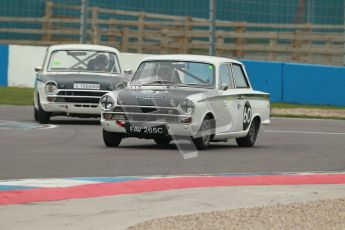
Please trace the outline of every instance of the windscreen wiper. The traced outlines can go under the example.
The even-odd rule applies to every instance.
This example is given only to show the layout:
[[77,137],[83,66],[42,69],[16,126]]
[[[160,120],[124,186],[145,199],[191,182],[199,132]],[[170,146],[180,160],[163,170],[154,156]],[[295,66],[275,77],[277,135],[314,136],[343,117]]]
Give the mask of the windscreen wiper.
[[213,86],[203,84],[193,83],[179,83],[181,84],[177,84],[174,86],[181,87],[198,87],[209,88]]
[[166,84],[164,83],[171,84],[175,84],[175,82],[166,80],[155,80],[153,81],[141,84],[139,85],[143,86],[147,85],[160,84]]

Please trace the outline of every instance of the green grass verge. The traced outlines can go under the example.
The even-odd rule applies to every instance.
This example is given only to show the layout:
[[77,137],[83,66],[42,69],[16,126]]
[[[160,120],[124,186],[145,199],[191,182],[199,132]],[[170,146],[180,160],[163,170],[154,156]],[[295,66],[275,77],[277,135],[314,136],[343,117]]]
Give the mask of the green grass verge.
[[272,114],[272,117],[276,117],[291,118],[298,118],[315,119],[326,119],[341,120],[345,120],[345,117],[329,116],[325,116],[309,115],[299,115],[283,114]]
[[[15,105],[33,105],[33,88],[5,87],[0,87],[0,104]],[[329,106],[307,105],[298,104],[278,103],[272,103],[272,108],[307,108],[326,109],[324,110],[331,109],[345,109],[345,107]],[[273,114],[274,117],[281,117],[302,118],[306,118],[329,119],[336,119],[345,120],[344,118],[340,117],[327,116],[327,117],[318,116],[300,115],[277,114]]]
[[28,88],[8,87],[0,87],[0,104],[15,105],[33,105],[33,90],[32,88]]
[[326,109],[333,109],[344,110],[345,108],[345,107],[336,106],[322,105],[310,105],[298,104],[280,103],[272,103],[271,106],[273,108],[280,108],[284,109],[295,108],[303,108]]

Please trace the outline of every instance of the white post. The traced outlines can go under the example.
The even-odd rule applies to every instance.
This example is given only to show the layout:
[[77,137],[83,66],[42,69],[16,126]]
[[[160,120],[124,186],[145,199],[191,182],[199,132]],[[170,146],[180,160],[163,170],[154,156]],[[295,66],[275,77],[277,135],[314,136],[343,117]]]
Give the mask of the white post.
[[343,28],[344,32],[343,30],[344,34],[344,42],[343,40],[344,44],[343,57],[343,64],[345,67],[345,0],[344,0],[343,15],[344,23],[343,27],[344,26]]
[[210,0],[209,20],[209,55],[214,56],[216,52],[215,51],[215,40],[216,22],[216,0]]
[[88,0],[81,0],[81,8],[80,25],[80,42],[81,44],[85,44],[86,43],[87,31],[87,23],[88,5]]

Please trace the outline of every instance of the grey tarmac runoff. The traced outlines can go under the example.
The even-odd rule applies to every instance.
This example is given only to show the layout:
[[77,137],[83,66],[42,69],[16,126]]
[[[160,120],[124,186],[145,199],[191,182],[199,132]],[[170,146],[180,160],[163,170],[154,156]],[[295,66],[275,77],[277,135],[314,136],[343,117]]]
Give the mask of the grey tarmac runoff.
[[[104,146],[101,134],[102,130],[98,120],[54,118],[51,125],[39,125],[32,120],[32,107],[8,106],[0,106],[0,191],[0,215],[1,229],[100,229],[154,229],[211,229],[244,229],[307,229],[311,226],[318,226],[312,229],[343,229],[344,224],[343,209],[345,182],[345,156],[344,151],[345,131],[345,122],[333,120],[315,120],[272,118],[272,125],[262,132],[254,148],[239,148],[234,141],[212,144],[208,150],[199,152],[197,157],[185,160],[175,145],[161,146],[155,145],[152,140],[125,139],[119,148],[108,148]],[[302,173],[313,172],[324,171],[324,173]],[[245,217],[245,221],[240,219],[235,217]],[[246,227],[240,224],[247,223]]]
[[[32,106],[9,106],[1,105],[0,110],[0,179],[39,178],[92,177],[126,176],[169,175],[232,173],[298,172],[323,171],[329,172],[338,171],[345,171],[345,121],[331,120],[317,120],[272,118],[272,125],[268,127],[259,135],[256,145],[252,148],[239,148],[234,141],[213,143],[208,150],[199,152],[198,157],[186,160],[181,155],[175,145],[161,146],[155,144],[152,140],[134,139],[125,139],[118,148],[106,148],[103,143],[99,121],[95,119],[75,119],[60,117],[52,118],[52,126],[32,128],[33,118]],[[22,125],[11,127],[6,126],[10,120]]]

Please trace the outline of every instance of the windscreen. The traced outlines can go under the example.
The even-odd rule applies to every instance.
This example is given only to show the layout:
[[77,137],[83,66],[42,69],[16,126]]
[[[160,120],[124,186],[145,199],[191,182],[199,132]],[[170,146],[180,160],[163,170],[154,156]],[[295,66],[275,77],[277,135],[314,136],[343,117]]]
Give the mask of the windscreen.
[[113,73],[120,73],[120,69],[117,57],[114,53],[107,52],[79,50],[74,51],[72,50],[60,50],[52,53],[49,62],[47,70],[55,72],[63,71],[68,72],[90,72]]
[[170,84],[195,86],[208,87],[214,87],[214,66],[210,64],[206,63],[193,62],[181,61],[148,61],[142,63],[134,75],[130,85],[134,85],[141,84],[139,85],[156,84]]

